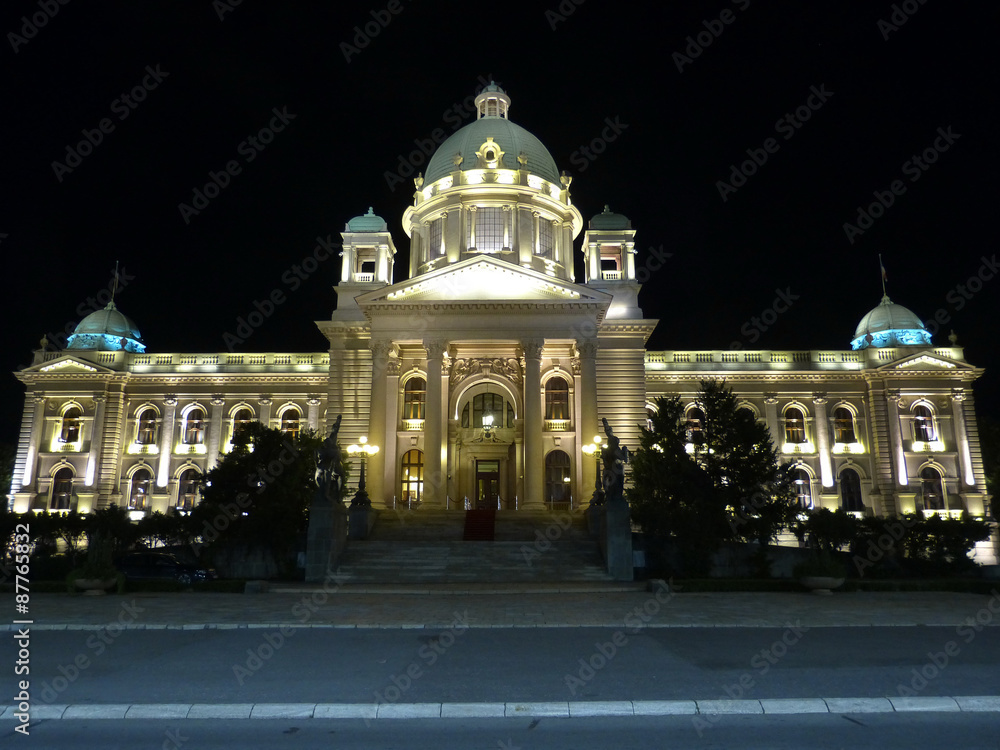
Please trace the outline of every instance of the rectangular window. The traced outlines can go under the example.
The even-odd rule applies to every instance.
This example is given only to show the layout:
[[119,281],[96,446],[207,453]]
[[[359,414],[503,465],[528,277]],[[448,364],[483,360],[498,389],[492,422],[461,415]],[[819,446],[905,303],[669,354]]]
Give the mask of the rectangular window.
[[[475,224],[475,237],[467,237],[469,247],[474,246],[477,251],[483,253],[499,253],[504,247],[504,233],[505,213],[500,207],[480,207],[472,214]],[[469,234],[473,231],[470,221]]]
[[539,218],[539,233],[538,252],[541,257],[552,258],[555,244],[554,229],[552,222],[543,218]]
[[442,240],[444,219],[438,219],[431,222],[429,236],[428,258],[433,259],[443,255]]

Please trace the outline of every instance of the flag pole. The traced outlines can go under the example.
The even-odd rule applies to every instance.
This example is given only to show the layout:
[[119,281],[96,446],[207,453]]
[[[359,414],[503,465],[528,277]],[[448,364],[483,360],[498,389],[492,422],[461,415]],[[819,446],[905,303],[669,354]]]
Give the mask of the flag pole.
[[882,256],[879,252],[879,260],[883,293],[883,296],[886,296],[886,285],[887,275],[882,260]]

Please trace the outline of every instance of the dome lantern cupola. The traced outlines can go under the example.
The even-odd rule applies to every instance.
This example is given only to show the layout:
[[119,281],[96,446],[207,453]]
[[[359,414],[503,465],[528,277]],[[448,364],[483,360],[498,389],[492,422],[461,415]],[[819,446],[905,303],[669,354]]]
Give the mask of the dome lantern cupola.
[[857,326],[851,345],[853,350],[902,346],[932,346],[931,335],[917,315],[907,308],[892,302],[888,295],[883,295],[880,304],[865,315]]
[[504,90],[492,81],[474,99],[477,110],[477,119],[488,118],[495,118],[508,119],[508,112],[511,100]]

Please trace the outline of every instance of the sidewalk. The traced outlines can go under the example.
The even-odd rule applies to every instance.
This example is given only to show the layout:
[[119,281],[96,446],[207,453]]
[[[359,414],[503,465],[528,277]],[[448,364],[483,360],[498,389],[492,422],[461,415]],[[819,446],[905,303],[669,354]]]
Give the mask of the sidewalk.
[[0,629],[17,630],[12,620],[30,620],[32,630],[99,629],[111,626],[126,629],[176,629],[300,627],[367,628],[438,628],[453,624],[457,611],[474,628],[589,627],[627,628],[714,627],[784,627],[791,623],[809,627],[924,626],[958,626],[970,619],[988,627],[1000,624],[1000,593],[992,596],[940,592],[924,593],[851,592],[822,596],[806,593],[675,593],[664,590],[648,592],[639,584],[609,584],[511,585],[479,587],[448,585],[411,587],[389,586],[342,586],[327,592],[301,584],[259,594],[183,593],[142,593],[100,596],[34,594],[28,615],[16,615],[11,601],[6,627],[0,622]]

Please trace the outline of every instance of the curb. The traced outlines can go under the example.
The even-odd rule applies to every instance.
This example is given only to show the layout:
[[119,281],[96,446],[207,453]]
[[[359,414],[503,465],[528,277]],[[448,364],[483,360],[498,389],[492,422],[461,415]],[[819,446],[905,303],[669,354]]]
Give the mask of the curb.
[[[150,719],[160,720],[233,719],[356,719],[370,720],[413,719],[474,719],[524,717],[573,718],[623,716],[849,714],[932,712],[1000,712],[1000,696],[929,697],[910,697],[729,700],[705,700],[485,703],[399,703],[395,704],[351,703],[318,704],[304,703],[188,704],[122,704],[44,705],[31,708],[28,713],[31,720]],[[0,719],[19,720],[16,707],[6,706]]]

